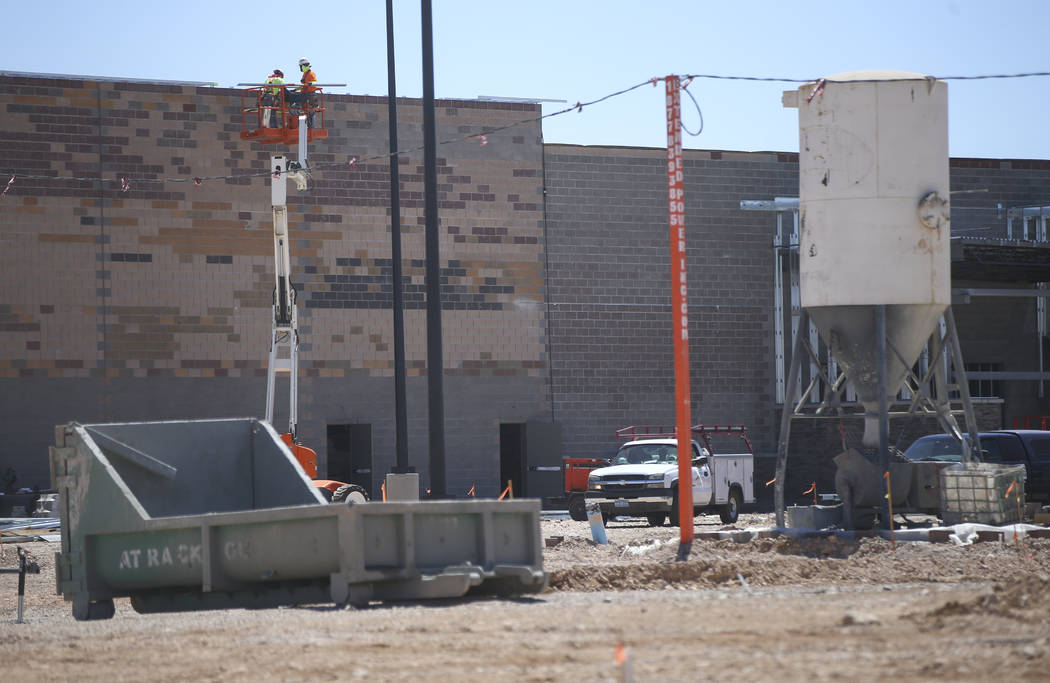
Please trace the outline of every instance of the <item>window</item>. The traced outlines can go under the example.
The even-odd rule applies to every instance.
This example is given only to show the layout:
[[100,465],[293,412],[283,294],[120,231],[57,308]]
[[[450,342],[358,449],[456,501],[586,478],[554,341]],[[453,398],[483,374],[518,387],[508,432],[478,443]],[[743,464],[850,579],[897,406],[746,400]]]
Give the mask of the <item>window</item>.
[[[1000,439],[995,439],[995,443],[999,452],[997,460],[989,460],[989,462],[1016,463],[1023,463],[1027,460],[1022,442],[1015,436],[1010,435]],[[986,441],[982,438],[982,449]]]
[[[968,382],[969,390],[971,397],[978,398],[998,398],[1002,396],[1001,385],[1001,381],[994,379],[988,379],[970,378]],[[967,374],[977,372],[999,372],[1003,371],[1003,364],[999,363],[965,363],[965,369]]]
[[1050,461],[1050,438],[1044,437],[1031,438],[1030,444],[1034,461],[1035,460],[1042,461]]

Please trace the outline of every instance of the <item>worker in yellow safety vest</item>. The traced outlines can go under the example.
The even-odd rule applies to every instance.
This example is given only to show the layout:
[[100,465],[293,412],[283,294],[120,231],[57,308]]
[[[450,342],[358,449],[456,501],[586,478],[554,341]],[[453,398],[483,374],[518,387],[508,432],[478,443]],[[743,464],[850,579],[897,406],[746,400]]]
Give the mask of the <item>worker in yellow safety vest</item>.
[[[266,87],[263,92],[261,101],[262,107],[280,107],[282,99],[283,87]],[[267,108],[263,110],[262,119],[265,127],[274,127],[275,119],[277,119],[276,110],[272,108]],[[280,69],[274,69],[273,73],[264,81],[268,85],[282,85],[284,74]]]

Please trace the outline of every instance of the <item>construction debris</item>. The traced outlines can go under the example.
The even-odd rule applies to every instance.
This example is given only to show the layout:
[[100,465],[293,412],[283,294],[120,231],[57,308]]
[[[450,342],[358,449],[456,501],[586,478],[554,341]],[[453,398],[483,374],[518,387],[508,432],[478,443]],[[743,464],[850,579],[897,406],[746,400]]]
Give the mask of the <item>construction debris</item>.
[[0,518],[0,543],[22,543],[32,541],[59,542],[61,525],[59,518]]

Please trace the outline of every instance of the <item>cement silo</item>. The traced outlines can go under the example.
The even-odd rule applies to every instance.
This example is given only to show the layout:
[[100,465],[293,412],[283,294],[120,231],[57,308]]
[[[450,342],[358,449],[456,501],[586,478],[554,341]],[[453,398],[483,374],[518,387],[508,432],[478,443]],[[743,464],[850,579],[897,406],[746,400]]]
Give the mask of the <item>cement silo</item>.
[[[946,83],[917,73],[891,71],[862,71],[833,75],[784,94],[784,106],[798,107],[800,136],[799,261],[800,310],[778,441],[775,501],[778,525],[784,525],[784,487],[791,418],[803,415],[802,408],[818,380],[826,382],[824,396],[811,416],[852,414],[841,405],[842,378],[831,369],[837,364],[863,407],[864,431],[859,449],[848,446],[843,432],[843,453],[836,457],[836,487],[846,516],[854,509],[882,507],[881,520],[889,520],[883,478],[891,470],[888,430],[890,405],[929,340],[929,371],[913,378],[908,417],[920,410],[934,414],[944,429],[965,442],[963,460],[969,465],[971,449],[980,449],[951,307],[949,181]],[[893,478],[894,497],[912,509],[927,509],[937,472],[927,464],[894,466],[900,477]],[[817,352],[806,339],[811,321],[831,355],[825,373]],[[950,405],[953,392],[961,398],[970,438],[964,438]],[[809,348],[812,380],[802,392],[800,368]]]
[[860,71],[834,75],[785,94],[785,104],[799,108],[800,146],[800,249],[801,303],[846,374],[866,412],[863,446],[878,447],[879,391],[874,307],[885,306],[887,357],[886,395],[895,395],[950,302],[949,183],[946,83],[914,73],[891,71]]

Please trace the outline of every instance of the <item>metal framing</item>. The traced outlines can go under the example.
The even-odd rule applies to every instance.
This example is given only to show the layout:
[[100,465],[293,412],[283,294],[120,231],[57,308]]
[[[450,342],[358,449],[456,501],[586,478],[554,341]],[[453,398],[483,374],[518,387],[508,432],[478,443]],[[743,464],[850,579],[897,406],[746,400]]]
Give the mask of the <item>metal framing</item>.
[[[1015,207],[1007,210],[1007,238],[1037,241],[1048,241],[1047,223],[1050,216],[1050,206],[1033,206],[1031,207]],[[1014,237],[1014,220],[1020,220],[1019,236]],[[1032,236],[1029,237],[1029,223],[1032,227]]]
[[[777,212],[777,229],[773,240],[774,256],[774,361],[776,369],[775,399],[783,406],[778,444],[774,496],[777,526],[784,526],[784,488],[791,421],[795,417],[821,417],[862,416],[854,404],[857,396],[829,349],[821,343],[816,327],[801,306],[799,280],[799,203],[797,198],[777,198],[773,200],[744,200],[740,204],[742,210]],[[884,371],[888,354],[895,354],[909,369],[897,399],[909,402],[907,411],[892,412],[883,390],[879,410],[881,459],[886,466],[889,456],[888,421],[890,417],[907,417],[920,413],[935,415],[942,428],[969,446],[963,450],[967,459],[971,450],[979,449],[977,428],[953,312],[949,306],[919,358],[914,362],[905,361],[886,337],[884,323],[876,327],[881,331],[877,346],[879,356],[880,382],[885,382]],[[784,373],[787,347],[784,331],[787,314],[791,315],[791,337],[793,344],[788,373]],[[884,322],[885,308],[873,306],[873,315]],[[952,395],[962,404],[962,410],[951,410]],[[965,422],[965,433],[955,418],[961,412]],[[785,233],[789,213],[792,227],[790,235]],[[808,366],[808,377],[803,378],[803,365]],[[790,300],[790,310],[785,312],[785,300]],[[785,280],[790,290],[785,292]]]
[[[928,347],[931,358],[920,375],[910,368],[904,381],[911,398],[907,411],[891,411],[883,390],[879,408],[881,457],[884,465],[888,462],[888,418],[893,417],[909,417],[920,413],[935,416],[943,429],[964,443],[964,460],[968,460],[970,451],[979,451],[978,431],[953,313],[949,306],[942,318],[937,332],[931,335]],[[775,509],[777,526],[784,526],[784,488],[791,421],[796,417],[818,418],[822,417],[863,416],[863,412],[844,409],[841,398],[847,384],[844,372],[831,374],[806,335],[796,334],[791,364],[786,383],[788,387],[797,387],[805,352],[818,369],[803,392],[793,392],[785,398],[781,419],[776,468]],[[906,366],[912,367],[886,337],[884,324],[875,328],[881,331],[877,345],[880,368],[884,368],[888,354],[895,354]],[[800,315],[800,329],[810,324],[808,313],[804,308]],[[962,407],[961,411],[951,409],[952,395],[957,395]],[[884,307],[872,306],[873,315],[884,315]],[[955,416],[961,413],[964,419],[965,431],[958,423]],[[885,382],[884,372],[880,372],[880,384]],[[949,383],[949,377],[954,377],[955,382]],[[818,402],[814,396],[822,396]]]
[[952,290],[953,301],[957,300],[968,304],[973,297],[1035,297],[1036,305],[1036,343],[1038,358],[1038,371],[989,371],[971,372],[970,376],[977,379],[1024,381],[1038,381],[1038,398],[1045,398],[1046,393],[1045,384],[1050,378],[1050,373],[1047,369],[1047,360],[1044,353],[1042,341],[1048,334],[1047,300],[1050,296],[1050,290],[1045,282],[1036,284],[1034,288],[1022,288],[1006,289],[960,288]]

